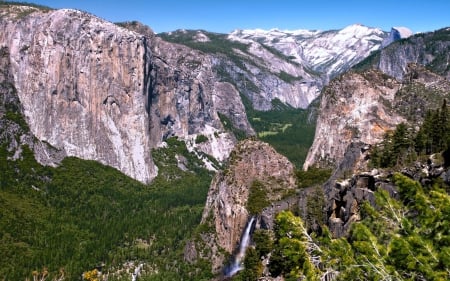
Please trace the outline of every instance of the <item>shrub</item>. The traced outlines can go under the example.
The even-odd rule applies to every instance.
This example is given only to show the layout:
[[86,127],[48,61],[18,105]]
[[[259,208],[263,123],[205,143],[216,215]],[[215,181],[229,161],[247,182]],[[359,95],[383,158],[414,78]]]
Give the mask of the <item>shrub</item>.
[[208,137],[205,136],[200,134],[199,136],[198,134],[195,140],[195,143],[198,144],[206,142],[209,140]]

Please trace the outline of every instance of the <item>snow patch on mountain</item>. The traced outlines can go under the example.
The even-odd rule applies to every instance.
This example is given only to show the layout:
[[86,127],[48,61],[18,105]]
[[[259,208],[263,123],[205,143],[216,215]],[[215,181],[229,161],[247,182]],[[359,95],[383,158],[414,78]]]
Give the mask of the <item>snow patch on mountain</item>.
[[379,49],[383,41],[388,35],[380,29],[368,27],[358,24],[354,24],[339,30],[324,31],[316,30],[281,30],[277,29],[265,30],[260,29],[248,30],[236,30],[229,34],[229,39],[248,44],[253,42],[274,48],[290,59],[294,62],[301,65],[310,73],[320,77],[326,82],[333,77],[341,73],[368,56],[371,52]]

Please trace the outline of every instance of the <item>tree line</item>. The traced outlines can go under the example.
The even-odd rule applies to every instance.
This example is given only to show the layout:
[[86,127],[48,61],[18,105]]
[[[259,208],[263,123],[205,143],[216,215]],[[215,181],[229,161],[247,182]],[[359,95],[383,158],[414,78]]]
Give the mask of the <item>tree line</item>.
[[450,154],[449,156],[450,142],[450,119],[448,106],[445,99],[441,108],[428,111],[422,123],[417,131],[415,124],[409,126],[405,123],[401,123],[397,125],[395,130],[386,133],[382,142],[374,146],[371,153],[371,162],[374,167],[379,167],[384,168],[404,165],[409,164],[416,160],[423,155],[428,155],[436,153],[443,153],[444,159],[448,165]]

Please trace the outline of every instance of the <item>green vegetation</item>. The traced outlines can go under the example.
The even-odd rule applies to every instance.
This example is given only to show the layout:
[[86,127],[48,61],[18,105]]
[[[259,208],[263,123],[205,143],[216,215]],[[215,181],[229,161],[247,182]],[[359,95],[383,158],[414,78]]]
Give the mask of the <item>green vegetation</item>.
[[277,49],[273,47],[267,45],[261,42],[259,42],[263,48],[264,48],[276,56],[281,59],[289,62],[297,66],[301,66],[297,62],[293,61],[295,58],[295,56],[287,56]]
[[315,186],[320,186],[326,182],[329,178],[331,176],[332,170],[330,169],[321,169],[313,167],[311,167],[306,171],[300,170],[296,171],[297,183],[298,187],[301,188],[305,188]]
[[405,83],[395,95],[395,103],[390,105],[394,110],[412,122],[417,122],[424,119],[430,108],[436,108],[442,105],[445,99],[450,97],[450,93],[444,91],[436,87],[426,87],[424,84],[412,82],[410,83]]
[[252,238],[255,245],[255,248],[259,257],[266,256],[273,250],[273,240],[271,236],[271,234],[269,230],[261,229],[256,229],[253,234]]
[[195,143],[198,144],[203,143],[208,141],[208,137],[207,137],[204,135],[200,135],[202,134],[198,135],[197,136],[195,140]]
[[308,251],[308,247],[307,245],[308,239],[306,230],[300,217],[296,217],[289,211],[283,211],[276,216],[274,230],[275,234],[274,249],[270,261],[270,271],[273,276],[283,275],[288,280],[299,280],[299,278],[306,277],[306,280],[319,280],[316,270],[311,262],[311,255]]
[[[259,264],[254,264],[257,259],[253,257],[256,251],[257,257],[264,256],[271,252],[269,267],[272,276],[283,275],[286,280],[322,280],[326,276],[333,276],[338,280],[448,280],[450,264],[450,196],[441,185],[435,184],[429,187],[423,187],[417,182],[403,175],[395,174],[392,179],[399,191],[400,200],[392,199],[385,190],[375,191],[376,209],[366,202],[361,207],[362,221],[353,223],[348,237],[333,238],[327,227],[322,225],[319,231],[308,232],[302,219],[285,210],[276,216],[273,234],[257,234],[255,241],[255,248],[248,252],[253,256],[249,262],[251,266],[243,271],[242,275],[260,277]],[[259,246],[265,248],[264,253],[258,251]],[[238,278],[234,280],[247,280]],[[264,247],[270,244],[269,248]]]
[[304,219],[305,226],[309,232],[318,232],[321,226],[326,223],[326,219],[325,208],[326,204],[325,199],[325,195],[323,189],[321,185],[316,185],[312,190],[312,192],[308,194],[307,198],[306,215]]
[[303,164],[309,149],[314,139],[315,129],[316,112],[318,105],[317,101],[313,102],[308,109],[296,109],[283,103],[276,99],[272,102],[272,110],[268,111],[258,111],[253,108],[249,100],[245,96],[241,95],[247,114],[248,119],[257,134],[258,138],[270,144],[281,154],[287,157],[296,167],[300,168]]
[[27,2],[13,1],[0,1],[0,6],[27,6],[37,8],[43,10],[53,10],[53,9],[47,6],[31,3]]
[[[117,271],[127,261],[144,262],[146,274],[141,280],[179,280],[180,276],[190,276],[196,280],[208,276],[209,268],[206,262],[202,261],[195,265],[188,265],[183,262],[182,254],[185,239],[189,238],[200,221],[201,215],[212,175],[202,167],[198,159],[188,153],[183,143],[175,139],[168,139],[168,148],[153,151],[154,160],[160,168],[160,174],[150,186],[146,186],[125,176],[116,170],[93,161],[86,161],[71,157],[65,159],[59,167],[55,168],[41,166],[35,161],[32,151],[22,146],[22,158],[14,162],[6,158],[11,155],[3,144],[0,148],[0,253],[0,277],[4,280],[23,280],[46,271],[50,279],[64,271],[66,280],[79,280],[80,274],[102,264],[103,271]],[[182,154],[187,160],[189,171],[183,172],[176,167],[175,155]],[[204,269],[197,272],[194,268]]]
[[[404,123],[399,124],[393,132],[388,132],[381,143],[373,147],[371,154],[371,164],[375,167],[399,167],[406,164],[409,164],[416,160],[418,156],[426,154],[439,153],[443,152],[444,157],[448,157],[448,152],[450,149],[450,119],[449,110],[445,99],[441,108],[433,111],[428,111],[422,124],[418,132],[415,132],[414,127],[409,127]],[[444,160],[448,163],[448,158]]]
[[287,83],[292,83],[294,82],[302,79],[302,77],[296,77],[289,74],[283,71],[280,71],[280,73],[278,75],[279,78]]
[[[225,55],[239,67],[242,69],[246,69],[244,62],[255,64],[239,55],[233,50],[238,50],[247,54],[248,45],[227,39],[227,34],[214,33],[201,30],[180,30],[175,32],[163,33],[156,35],[164,40],[170,42],[184,45],[193,49],[199,50],[206,53],[219,54]],[[196,35],[199,32],[205,34],[210,40],[203,42],[196,40]]]
[[[174,32],[157,34],[157,35],[166,41],[174,43],[182,44],[195,49],[202,51],[206,53],[220,53],[228,55],[233,53],[233,49],[237,49],[246,52],[248,47],[247,45],[239,42],[233,41],[227,39],[227,34],[214,33],[201,30],[184,30]],[[200,42],[195,39],[197,32],[200,32],[206,35],[210,40],[205,42]]]
[[375,67],[377,61],[379,61],[381,52],[380,50],[376,50],[378,51],[373,51],[370,55],[360,62],[352,67],[353,70],[357,71],[362,72],[366,70],[374,68],[374,65]]
[[241,140],[245,139],[247,136],[245,132],[245,131],[239,129],[233,126],[233,125],[230,119],[226,116],[224,114],[218,113],[218,115],[225,129],[233,133],[233,135],[237,138],[235,139]]
[[250,189],[249,197],[247,203],[246,208],[250,214],[255,215],[259,214],[262,212],[263,208],[267,207],[270,203],[266,195],[266,187],[264,187],[263,183],[262,183],[258,181],[254,181],[251,186]]
[[35,3],[22,2],[2,1],[0,1],[0,8],[7,6],[27,6],[35,9],[29,9],[19,10],[14,12],[14,16],[18,19],[19,19],[23,18],[36,11],[35,8],[41,11],[46,12],[53,10],[53,9],[46,6],[34,4]]

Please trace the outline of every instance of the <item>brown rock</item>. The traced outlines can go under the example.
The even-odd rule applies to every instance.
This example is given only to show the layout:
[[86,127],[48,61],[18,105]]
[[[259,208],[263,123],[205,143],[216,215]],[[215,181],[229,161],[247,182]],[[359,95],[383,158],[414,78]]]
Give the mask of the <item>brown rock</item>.
[[[248,139],[239,143],[235,149],[231,154],[229,166],[222,172],[219,172],[213,179],[208,195],[206,204],[202,218],[203,223],[211,222],[215,232],[215,244],[227,252],[231,254],[238,244],[242,233],[249,218],[249,213],[246,208],[250,187],[255,180],[264,184],[267,198],[274,201],[279,200],[290,190],[295,188],[294,166],[285,157],[280,155],[271,147],[268,144],[258,141]],[[222,255],[217,252],[212,255]]]

